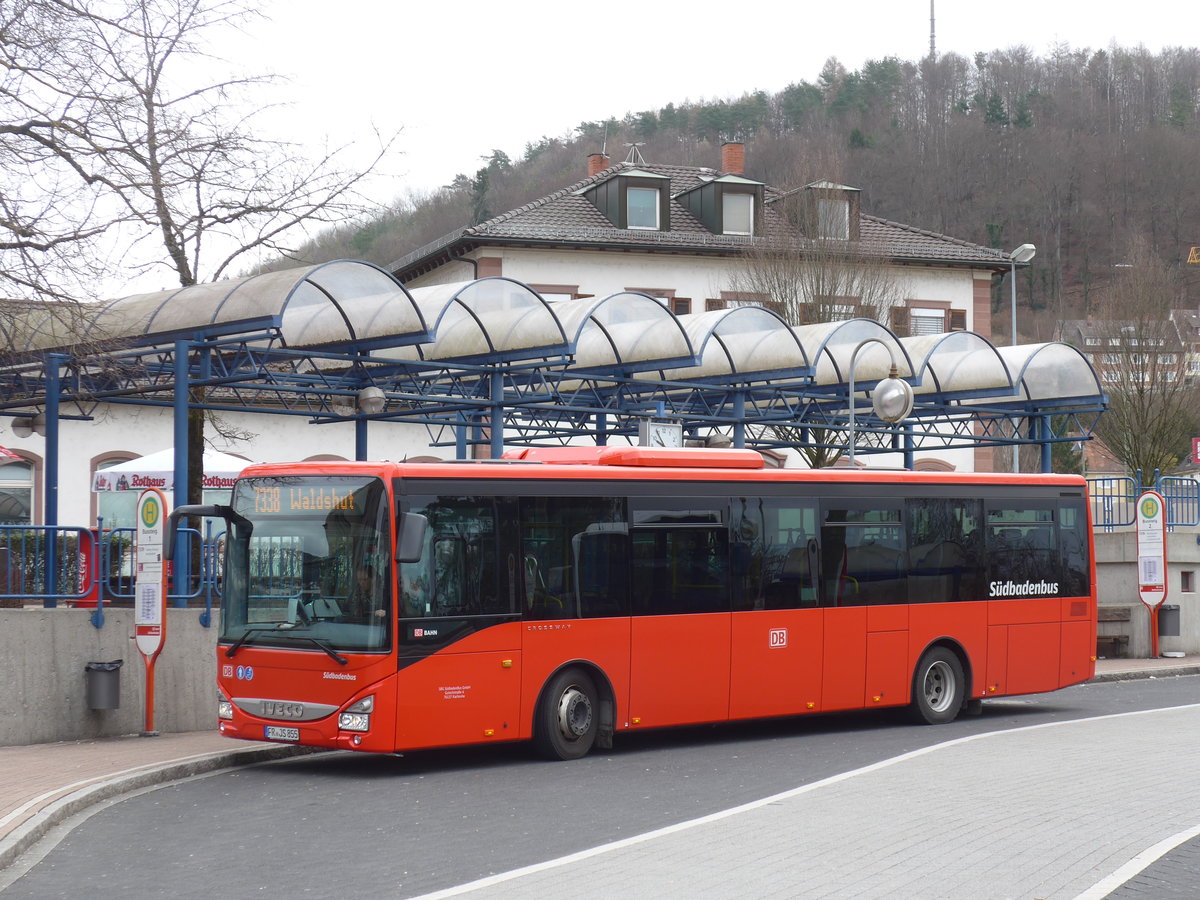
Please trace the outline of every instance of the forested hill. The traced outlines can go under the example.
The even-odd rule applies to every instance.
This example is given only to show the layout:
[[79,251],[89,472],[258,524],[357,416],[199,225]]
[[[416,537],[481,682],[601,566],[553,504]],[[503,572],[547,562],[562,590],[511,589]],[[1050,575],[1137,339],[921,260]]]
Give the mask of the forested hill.
[[1049,339],[1056,320],[1082,313],[1125,256],[1130,237],[1141,234],[1165,262],[1185,268],[1190,293],[1179,305],[1200,305],[1200,265],[1185,266],[1189,248],[1200,241],[1200,50],[1173,47],[1156,54],[1142,48],[1075,49],[1062,45],[1042,59],[1023,47],[977,54],[973,60],[952,53],[918,61],[874,60],[852,72],[831,58],[815,82],[800,81],[775,94],[759,92],[734,99],[678,103],[601,122],[582,122],[571,136],[531,140],[518,160],[496,150],[479,168],[429,196],[404,198],[370,226],[331,233],[304,253],[305,261],[351,256],[386,264],[455,228],[485,219],[584,178],[587,156],[603,147],[618,162],[634,141],[647,162],[718,166],[721,140],[746,141],[746,175],[783,188],[826,178],[862,188],[864,212],[1006,250],[1028,241],[1039,248],[1029,281],[1022,281],[1022,304],[1032,295],[1035,316],[1022,315],[1022,330],[1031,339]]

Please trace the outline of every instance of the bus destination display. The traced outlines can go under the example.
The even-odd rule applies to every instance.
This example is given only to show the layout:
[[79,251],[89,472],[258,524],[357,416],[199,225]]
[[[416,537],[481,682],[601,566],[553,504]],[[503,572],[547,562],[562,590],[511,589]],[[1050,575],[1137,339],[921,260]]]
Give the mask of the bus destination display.
[[276,483],[253,483],[242,486],[249,489],[249,496],[250,505],[255,515],[287,515],[329,512],[340,512],[352,515],[363,514],[362,499],[358,493],[363,487],[362,482],[345,484],[305,483],[280,484]]

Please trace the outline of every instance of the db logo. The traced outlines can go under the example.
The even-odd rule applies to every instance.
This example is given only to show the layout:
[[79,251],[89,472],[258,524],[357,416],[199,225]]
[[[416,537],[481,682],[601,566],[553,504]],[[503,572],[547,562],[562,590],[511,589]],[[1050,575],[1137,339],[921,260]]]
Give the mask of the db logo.
[[232,678],[234,675],[234,666],[231,664],[227,664],[223,666],[222,672],[222,676],[226,678]]
[[774,648],[779,648],[786,647],[788,642],[787,628],[779,628],[769,630],[769,647]]

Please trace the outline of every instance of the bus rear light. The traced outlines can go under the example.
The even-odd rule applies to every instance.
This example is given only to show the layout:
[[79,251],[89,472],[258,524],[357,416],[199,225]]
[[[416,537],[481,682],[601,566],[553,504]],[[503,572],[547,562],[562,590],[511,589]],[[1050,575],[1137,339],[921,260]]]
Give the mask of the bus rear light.
[[233,716],[233,706],[229,699],[218,689],[217,702],[218,720],[232,720]]
[[374,704],[374,698],[372,694],[352,704],[339,714],[338,721],[339,730],[359,732],[365,732],[370,730],[370,714],[373,710]]

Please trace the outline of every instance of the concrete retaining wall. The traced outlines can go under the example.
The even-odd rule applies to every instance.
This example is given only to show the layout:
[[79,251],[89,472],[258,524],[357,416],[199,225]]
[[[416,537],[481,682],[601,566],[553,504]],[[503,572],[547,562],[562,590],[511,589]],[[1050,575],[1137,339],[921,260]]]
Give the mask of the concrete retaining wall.
[[[0,692],[0,747],[137,733],[144,730],[146,675],[142,657],[134,643],[133,609],[106,609],[104,628],[92,627],[87,609],[0,609],[0,632],[3,636],[3,688]],[[168,609],[167,614],[167,639],[156,665],[154,727],[161,732],[208,730],[216,727],[215,678],[216,627],[202,628],[197,609]],[[120,672],[120,708],[111,710],[90,710],[87,704],[85,666],[88,662],[105,662],[124,659]]]
[[[1136,533],[1131,529],[1125,531],[1095,534],[1098,603],[1102,606],[1129,607],[1132,619],[1127,622],[1100,622],[1098,629],[1100,634],[1127,635],[1129,640],[1127,656],[1131,658],[1149,658],[1151,651],[1149,611],[1140,600],[1137,590],[1136,549]],[[1166,603],[1180,606],[1180,635],[1176,637],[1160,637],[1159,651],[1181,651],[1191,655],[1200,653],[1200,596],[1196,592],[1200,578],[1200,529],[1179,529],[1167,535],[1168,578]],[[1192,572],[1192,592],[1183,592],[1184,572]]]

